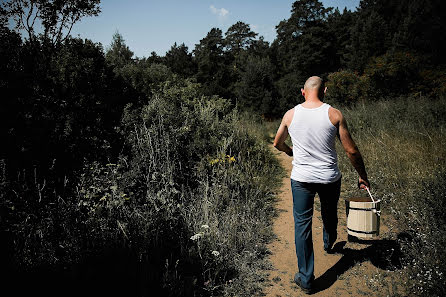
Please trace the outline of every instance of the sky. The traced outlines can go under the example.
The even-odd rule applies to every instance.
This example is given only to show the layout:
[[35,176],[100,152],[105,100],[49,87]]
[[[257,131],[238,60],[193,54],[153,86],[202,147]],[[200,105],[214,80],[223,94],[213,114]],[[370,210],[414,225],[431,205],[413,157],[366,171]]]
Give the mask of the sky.
[[[148,57],[153,50],[162,57],[176,41],[178,45],[184,42],[191,52],[197,43],[214,27],[220,28],[224,34],[230,26],[238,21],[242,21],[250,25],[252,30],[262,36],[267,41],[272,42],[276,36],[275,26],[282,20],[290,18],[293,0],[101,0],[101,13],[95,17],[86,17],[74,25],[71,35],[75,37],[87,38],[103,44],[105,50],[110,44],[114,33],[119,32],[123,37],[126,43],[137,57]],[[337,7],[342,11],[345,7],[354,11],[359,4],[359,0],[322,0],[325,7]]]

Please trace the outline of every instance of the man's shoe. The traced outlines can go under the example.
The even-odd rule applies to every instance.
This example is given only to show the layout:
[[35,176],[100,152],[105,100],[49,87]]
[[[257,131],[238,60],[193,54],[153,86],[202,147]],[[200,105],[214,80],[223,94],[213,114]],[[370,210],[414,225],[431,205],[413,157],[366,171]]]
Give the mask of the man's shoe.
[[299,278],[298,273],[296,273],[294,277],[294,281],[297,285],[303,292],[307,294],[311,294],[312,292],[312,288],[310,287],[305,287],[302,285],[300,277]]

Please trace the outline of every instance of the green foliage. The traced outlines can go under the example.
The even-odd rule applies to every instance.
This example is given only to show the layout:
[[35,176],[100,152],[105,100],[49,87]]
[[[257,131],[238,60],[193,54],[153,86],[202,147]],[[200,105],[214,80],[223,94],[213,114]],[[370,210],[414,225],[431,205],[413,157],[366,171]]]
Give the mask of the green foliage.
[[[20,180],[16,184],[3,177],[0,209],[13,241],[15,266],[34,268],[49,265],[57,272],[59,268],[100,256],[107,250],[127,250],[126,265],[140,265],[142,270],[150,274],[136,289],[139,293],[149,289],[165,296],[232,294],[249,296],[260,290],[258,271],[266,256],[266,243],[271,236],[270,221],[273,214],[273,194],[281,171],[277,162],[252,126],[245,125],[237,111],[231,108],[230,102],[215,96],[205,97],[201,95],[200,86],[187,81],[167,82],[144,106],[127,106],[119,130],[125,140],[124,150],[115,163],[87,162],[78,178],[66,184],[55,200],[51,197],[54,186],[35,173],[35,184]],[[99,268],[89,264],[99,274],[109,275]],[[70,281],[76,281],[78,276],[74,269]],[[79,291],[86,284],[80,282]],[[14,191],[23,197],[14,197]],[[122,266],[123,272],[130,268]],[[30,201],[26,205],[19,201]]]
[[194,53],[198,68],[196,75],[197,81],[203,85],[203,90],[207,96],[216,94],[230,99],[229,85],[232,82],[230,69],[226,63],[226,58],[224,51],[225,42],[220,29],[216,28],[212,28],[208,33],[206,37],[201,40],[199,44],[196,44]]
[[241,50],[246,49],[253,43],[254,39],[258,34],[252,31],[251,30],[249,25],[243,22],[239,21],[228,28],[225,34],[225,45],[229,52],[236,56]]
[[325,100],[330,103],[348,105],[363,101],[372,97],[371,91],[370,80],[368,76],[364,75],[360,76],[356,73],[348,70],[336,72],[328,74],[328,80],[326,84],[327,90]]
[[307,78],[313,75],[319,75],[323,76],[328,72],[336,70],[339,64],[335,49],[333,48],[335,37],[331,34],[327,25],[327,19],[331,12],[331,8],[325,8],[322,3],[316,0],[309,0],[307,1],[297,1],[293,3],[290,19],[279,22],[277,28],[277,37],[272,44],[273,54],[272,60],[276,68],[275,86],[278,94],[277,105],[281,107],[282,112],[298,103],[298,98],[300,94],[300,89],[304,84]]
[[141,61],[137,61],[134,63],[130,63],[124,66],[121,70],[121,75],[125,81],[126,81],[136,89],[140,91],[148,97],[149,97],[155,92],[160,89],[167,80],[174,80],[174,75],[170,69],[163,64],[155,63],[150,64],[143,60]]
[[95,16],[99,14],[100,10],[99,6],[100,0],[88,0],[84,1],[74,0],[67,1],[47,0],[31,1],[33,0],[11,0],[3,2],[2,6],[6,11],[8,16],[13,17],[15,21],[15,26],[17,30],[25,30],[28,34],[28,40],[32,42],[36,40],[38,36],[39,26],[43,27],[43,31],[40,35],[43,40],[51,42],[52,45],[59,45],[68,38],[74,24],[84,17],[89,16]]
[[351,35],[350,45],[348,46],[346,55],[348,62],[348,68],[362,72],[365,66],[373,56],[384,54],[388,48],[388,29],[385,21],[381,15],[372,9],[370,12],[360,14],[356,16],[356,20],[351,29],[350,37]]
[[446,96],[446,71],[441,69],[439,67],[431,69],[425,69],[421,70],[419,74],[420,78],[420,81],[416,82],[414,89],[422,94],[436,98],[440,98]]
[[240,108],[243,110],[248,110],[262,114],[270,114],[274,112],[274,107],[272,95],[273,82],[272,73],[273,67],[268,58],[263,58],[253,57],[249,56],[243,67],[244,67],[241,71],[240,80],[236,85],[235,93],[237,94]]
[[188,52],[188,47],[184,43],[178,46],[175,42],[171,48],[166,54],[164,58],[166,66],[170,68],[173,72],[178,74],[184,77],[189,77],[193,75],[196,71],[196,66],[192,58],[192,54]]
[[[324,8],[322,3],[316,0],[306,0],[304,1],[297,1],[293,3],[290,19],[279,22],[277,29],[277,37],[273,44],[276,49],[282,71],[285,73],[295,73],[299,76],[308,77],[310,73],[321,73],[318,68],[325,62],[329,62],[329,57],[325,56],[321,56],[331,44],[326,42],[325,27],[325,22],[327,15],[331,9]],[[308,66],[317,68],[312,69]]]
[[355,14],[345,8],[341,14],[337,8],[336,8],[333,13],[328,16],[327,21],[327,27],[329,39],[332,43],[332,47],[335,52],[334,56],[331,62],[335,71],[339,68],[347,67],[348,49],[350,45],[351,35],[351,26],[354,20]]
[[[420,296],[442,296],[445,290],[446,267],[443,260],[446,255],[444,248],[446,231],[444,226],[445,196],[443,179],[445,172],[445,147],[443,143],[446,130],[446,121],[442,115],[446,110],[446,103],[444,99],[436,100],[418,96],[408,96],[400,99],[383,100],[378,102],[363,102],[349,109],[343,109],[343,113],[347,120],[352,134],[364,158],[375,197],[382,199],[382,214],[383,224],[391,230],[385,236],[396,238],[401,245],[404,257],[403,262],[402,276],[408,280],[407,289],[411,292],[416,292]],[[339,164],[345,181],[343,189],[345,197],[358,195],[356,188],[357,175],[344,154],[339,154],[340,159]],[[338,151],[343,149],[338,146]]]
[[[260,288],[253,284],[242,285],[243,277],[255,277],[256,272],[245,268],[238,263],[246,261],[258,264],[265,254],[265,243],[270,234],[264,231],[272,214],[272,190],[275,186],[275,179],[270,178],[280,171],[277,164],[266,147],[243,129],[237,114],[229,108],[229,102],[216,97],[208,98],[200,96],[198,85],[186,82],[178,84],[167,84],[161,93],[154,95],[148,105],[134,110],[129,106],[124,113],[122,131],[130,150],[121,163],[123,172],[122,179],[116,187],[107,182],[103,188],[114,191],[108,195],[101,192],[102,200],[116,199],[124,203],[126,198],[131,207],[128,211],[142,213],[129,215],[128,219],[121,219],[123,231],[138,251],[150,254],[155,250],[161,252],[158,256],[172,265],[163,267],[164,261],[157,264],[164,275],[161,283],[167,286],[164,290],[173,294],[184,294],[187,275],[191,275],[195,293],[207,295],[221,292],[220,286],[230,280],[236,285],[244,288],[247,297]],[[163,238],[168,235],[171,239],[168,244],[155,238]],[[246,256],[242,251],[251,251]],[[147,218],[143,222],[139,217]],[[240,220],[234,221],[235,215]],[[226,290],[233,290],[230,285]]]
[[422,61],[419,56],[409,52],[395,52],[393,53],[386,53],[386,54],[372,59],[365,69],[363,73],[369,77],[374,89],[382,96],[397,96],[403,94],[416,92],[416,82],[420,81],[419,70],[421,69]]
[[304,102],[304,98],[301,95],[300,89],[303,88],[306,79],[304,77],[296,75],[295,73],[290,73],[281,77],[275,83],[275,88],[276,88],[281,100],[278,100],[277,105],[278,110],[282,110],[282,113],[300,103],[299,100]]
[[[4,96],[7,103],[3,110],[4,114],[2,132],[9,145],[2,148],[2,156],[7,159],[7,166],[13,168],[40,165],[44,168],[54,165],[62,171],[81,167],[79,160],[88,159],[97,159],[99,154],[105,159],[111,152],[109,148],[120,141],[113,129],[119,122],[123,106],[130,101],[136,101],[136,94],[106,66],[101,46],[88,40],[74,39],[67,39],[57,52],[47,51],[45,43],[39,44],[35,41],[32,45],[27,43],[18,48],[16,63],[3,74],[5,85]],[[16,84],[20,81],[20,87]]]
[[128,64],[132,62],[133,53],[125,43],[125,41],[122,36],[122,35],[117,32],[113,35],[113,39],[108,49],[107,49],[105,57],[110,66],[112,66],[118,74],[122,68]]

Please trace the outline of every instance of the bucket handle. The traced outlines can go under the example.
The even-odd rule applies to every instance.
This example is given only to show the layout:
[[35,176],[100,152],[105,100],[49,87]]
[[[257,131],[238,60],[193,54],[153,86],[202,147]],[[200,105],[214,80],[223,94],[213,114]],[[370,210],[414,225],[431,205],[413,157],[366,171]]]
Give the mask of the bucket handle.
[[[374,203],[376,202],[371,193],[368,187],[366,185],[366,189],[371,198]],[[381,215],[381,211],[374,209],[373,208],[373,212],[377,214],[377,216],[380,216]]]
[[371,193],[368,187],[366,185],[366,189],[371,198],[373,202],[376,202]]

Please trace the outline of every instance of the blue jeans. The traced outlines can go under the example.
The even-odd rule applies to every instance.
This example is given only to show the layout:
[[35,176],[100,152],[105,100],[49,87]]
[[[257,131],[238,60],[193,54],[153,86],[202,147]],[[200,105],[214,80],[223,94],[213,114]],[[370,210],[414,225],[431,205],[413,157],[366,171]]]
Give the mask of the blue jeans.
[[300,278],[303,286],[310,288],[314,279],[314,257],[312,235],[312,227],[313,207],[315,194],[318,193],[321,205],[321,212],[323,223],[323,240],[325,249],[331,248],[337,239],[337,225],[338,221],[337,212],[337,206],[340,194],[341,179],[335,182],[327,184],[311,183],[301,182],[291,179],[291,184],[293,199],[293,212],[295,227],[295,244]]

